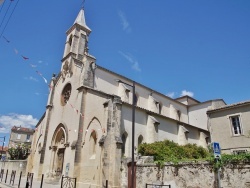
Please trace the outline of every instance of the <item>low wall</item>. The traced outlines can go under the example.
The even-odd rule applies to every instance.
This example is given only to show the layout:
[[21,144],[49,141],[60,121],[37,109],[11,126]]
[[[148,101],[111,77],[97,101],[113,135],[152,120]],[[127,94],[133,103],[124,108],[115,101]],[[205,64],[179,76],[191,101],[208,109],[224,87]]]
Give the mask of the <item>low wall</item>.
[[[217,172],[214,172],[212,165],[207,162],[202,162],[184,163],[177,165],[170,164],[166,164],[161,168],[157,167],[153,162],[152,158],[146,158],[137,161],[136,168],[136,188],[145,188],[147,183],[148,184],[167,185],[171,185],[171,188],[218,188],[218,181],[217,183],[218,176]],[[221,187],[226,188],[250,188],[250,164],[233,164],[225,166],[221,169],[220,174],[220,183]],[[121,183],[121,187],[123,188],[127,187],[128,183],[127,174],[128,174],[126,165],[126,161],[124,159],[121,174],[122,179]],[[152,186],[147,187],[152,188]]]
[[26,174],[26,172],[27,160],[9,160],[5,161],[0,161],[0,169],[4,169],[4,174],[8,170],[9,175],[12,171],[12,170],[16,170],[16,175],[18,175],[19,177],[21,170],[22,172],[22,176],[25,176]]

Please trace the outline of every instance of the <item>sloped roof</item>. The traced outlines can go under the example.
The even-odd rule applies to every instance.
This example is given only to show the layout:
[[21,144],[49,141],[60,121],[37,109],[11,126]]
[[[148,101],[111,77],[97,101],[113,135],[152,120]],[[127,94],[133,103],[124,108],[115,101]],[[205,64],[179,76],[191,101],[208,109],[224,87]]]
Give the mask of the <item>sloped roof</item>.
[[[0,147],[0,153],[2,151],[5,152],[8,151],[8,147],[4,147],[2,148],[2,146]],[[2,149],[4,149],[2,150]]]
[[236,108],[241,106],[250,105],[250,100],[246,100],[248,101],[243,101],[236,103],[231,104],[220,107],[212,110],[208,110],[207,113],[212,113],[217,111],[229,109]]
[[13,127],[12,127],[11,131],[16,132],[22,132],[29,133],[33,133],[36,131],[33,129],[27,128],[19,126],[15,126]]

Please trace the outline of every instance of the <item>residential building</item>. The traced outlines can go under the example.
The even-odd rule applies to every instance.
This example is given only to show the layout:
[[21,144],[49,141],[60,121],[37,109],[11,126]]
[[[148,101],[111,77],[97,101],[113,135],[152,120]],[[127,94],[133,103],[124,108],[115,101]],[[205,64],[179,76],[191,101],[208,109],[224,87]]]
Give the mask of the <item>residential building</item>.
[[219,142],[221,149],[222,153],[233,154],[238,154],[244,152],[250,151],[250,101],[241,102],[234,104],[228,105],[214,109],[212,109],[207,112],[209,120],[208,124],[210,128],[211,138],[213,142]]
[[[45,112],[36,126],[36,131],[33,138],[32,151],[28,161],[28,171],[34,173],[34,178],[39,178],[43,173],[45,176],[45,181],[59,182],[60,178],[64,175],[77,178],[77,187],[103,187],[108,179],[110,187],[126,187],[121,180],[121,162],[123,158],[131,158],[133,148],[137,149],[142,142],[151,143],[167,139],[183,145],[189,143],[196,144],[203,147],[207,147],[207,143],[210,136],[207,126],[207,120],[206,111],[225,104],[223,100],[214,100],[203,103],[187,96],[177,99],[173,99],[161,93],[121,75],[111,71],[96,64],[96,60],[94,56],[90,55],[88,49],[88,43],[91,30],[86,24],[83,8],[79,13],[75,21],[66,33],[67,35],[61,69],[58,75],[52,77],[50,84],[50,92]],[[136,100],[135,107],[135,131],[133,136],[132,129],[132,120],[133,96]],[[135,96],[133,94],[133,83],[135,86]],[[134,147],[132,147],[132,138],[134,138]],[[133,153],[137,153],[136,149]]]
[[27,145],[31,145],[32,138],[35,131],[34,129],[27,128],[20,126],[15,126],[13,127],[12,127],[10,135],[9,142],[8,146],[11,147],[15,146],[19,144],[23,144],[22,143]]

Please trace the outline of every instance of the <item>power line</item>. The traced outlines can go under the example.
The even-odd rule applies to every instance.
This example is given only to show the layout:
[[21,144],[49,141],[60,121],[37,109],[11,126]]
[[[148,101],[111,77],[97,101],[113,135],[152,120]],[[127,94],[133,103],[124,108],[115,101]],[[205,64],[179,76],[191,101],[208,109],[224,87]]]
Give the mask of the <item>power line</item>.
[[4,0],[3,4],[0,10],[0,15],[1,13],[1,12],[5,4],[6,0]]
[[0,36],[0,38],[1,38],[10,20],[16,8],[19,1],[20,0],[18,0],[16,4],[15,5],[15,6],[12,11],[11,14],[8,19],[2,32]]
[[8,12],[11,5],[12,1],[10,1],[9,5],[6,11],[2,21],[0,25],[0,29],[2,25]]

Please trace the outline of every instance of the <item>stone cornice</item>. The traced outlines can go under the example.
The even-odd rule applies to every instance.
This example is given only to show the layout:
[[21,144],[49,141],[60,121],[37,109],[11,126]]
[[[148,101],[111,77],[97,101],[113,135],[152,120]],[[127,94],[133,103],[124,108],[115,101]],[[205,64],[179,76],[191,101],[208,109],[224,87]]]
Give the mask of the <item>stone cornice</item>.
[[66,32],[66,33],[68,36],[70,32],[71,32],[76,28],[78,28],[86,32],[88,36],[91,32],[91,30],[77,23],[74,24],[74,25],[69,28]]

